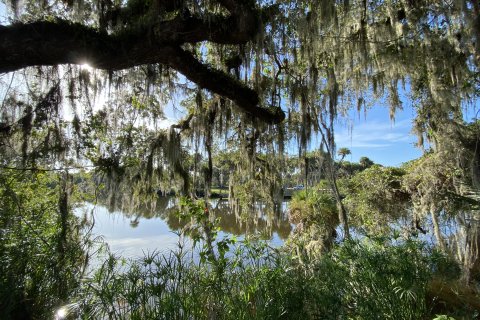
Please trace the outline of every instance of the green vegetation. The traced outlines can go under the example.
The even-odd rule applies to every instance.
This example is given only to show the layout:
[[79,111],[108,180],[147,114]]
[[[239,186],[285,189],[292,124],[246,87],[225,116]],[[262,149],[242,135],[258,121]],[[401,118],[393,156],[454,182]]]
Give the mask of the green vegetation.
[[389,232],[391,225],[402,218],[407,219],[411,208],[411,201],[410,196],[406,191],[402,185],[403,177],[405,173],[404,169],[396,168],[383,167],[375,165],[355,175],[346,182],[346,196],[344,200],[345,204],[349,210],[352,222],[358,228],[369,234],[384,234]]
[[296,224],[295,232],[290,240],[297,248],[301,248],[305,250],[310,254],[320,251],[328,251],[331,247],[337,235],[336,229],[339,225],[338,208],[335,200],[330,191],[325,184],[321,184],[314,188],[300,191],[295,193],[289,205],[289,218],[292,223]]
[[0,170],[0,255],[2,263],[0,265],[0,307],[2,319],[50,319],[54,309],[68,302],[79,285],[87,261],[86,250],[89,244],[89,238],[82,238],[86,235],[79,229],[80,223],[72,214],[70,208],[66,207],[66,190],[62,187],[65,177],[46,173],[33,173],[11,170]]
[[145,319],[337,319],[421,319],[429,315],[426,297],[427,283],[433,270],[437,268],[420,244],[410,241],[393,245],[383,240],[347,242],[335,247],[327,254],[318,259],[302,264],[287,252],[274,251],[261,243],[243,243],[238,245],[231,255],[219,269],[217,261],[193,263],[188,257],[188,252],[180,251],[165,257],[153,253],[138,260],[121,263],[114,256],[110,257],[87,284],[81,301],[70,307],[72,311],[94,318]]

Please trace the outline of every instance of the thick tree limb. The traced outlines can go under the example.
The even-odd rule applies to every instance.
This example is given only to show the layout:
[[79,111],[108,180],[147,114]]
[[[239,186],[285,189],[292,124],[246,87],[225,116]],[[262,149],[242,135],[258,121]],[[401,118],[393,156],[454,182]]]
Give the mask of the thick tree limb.
[[[0,72],[7,72],[17,70],[28,66],[47,65],[54,65],[64,63],[79,63],[86,60],[95,65],[94,56],[98,60],[96,68],[117,70],[151,62],[157,62],[156,52],[152,49],[158,50],[165,46],[179,46],[185,43],[192,43],[206,41],[228,44],[240,44],[245,43],[251,39],[251,35],[242,33],[233,33],[229,26],[236,24],[228,19],[217,20],[216,27],[212,29],[199,19],[193,17],[186,19],[177,19],[167,22],[160,22],[152,26],[150,30],[138,30],[136,33],[125,31],[117,35],[111,35],[80,24],[73,24],[67,21],[59,20],[54,22],[43,21],[26,24],[18,24],[6,27],[0,25],[0,52],[2,56],[0,63]],[[142,61],[126,61],[122,63],[116,59],[110,62],[106,61],[104,57],[112,58],[116,53],[121,59],[127,54],[134,57],[135,53],[125,51],[149,52],[150,58],[144,57]],[[160,51],[158,55],[164,55]]]
[[259,103],[259,99],[256,92],[227,74],[218,70],[210,68],[196,60],[191,53],[190,53],[179,48],[173,49],[172,53],[168,55],[169,60],[168,64],[186,76],[190,80],[196,83],[202,88],[207,89],[232,100],[245,112],[263,121],[273,123],[278,123],[284,120],[285,116],[281,109],[275,108],[268,108],[258,107]]
[[281,109],[259,107],[259,98],[256,92],[226,73],[212,68],[200,62],[190,53],[180,48],[185,43],[193,43],[205,41],[227,44],[243,44],[253,39],[260,24],[260,16],[250,1],[218,0],[232,14],[228,16],[212,16],[208,23],[197,17],[184,17],[180,15],[170,21],[159,21],[144,27],[127,28],[115,34],[109,34],[87,26],[62,20],[53,21],[40,21],[27,24],[17,24],[9,26],[0,26],[0,73],[13,71],[31,66],[50,66],[62,64],[79,64],[88,63],[94,68],[108,70],[119,70],[131,68],[140,65],[160,63],[169,66],[183,74],[201,87],[230,99],[236,103],[240,109],[256,118],[269,123],[280,123],[285,117]]

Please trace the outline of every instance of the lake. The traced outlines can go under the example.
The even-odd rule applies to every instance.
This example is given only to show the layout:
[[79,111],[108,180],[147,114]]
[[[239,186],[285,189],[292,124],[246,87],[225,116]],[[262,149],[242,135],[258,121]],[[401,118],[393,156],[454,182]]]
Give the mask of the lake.
[[[184,239],[178,235],[186,223],[180,220],[176,214],[176,199],[172,197],[160,197],[154,207],[138,209],[134,212],[118,208],[110,209],[105,205],[86,203],[75,210],[76,215],[84,218],[93,224],[92,233],[96,236],[101,236],[109,246],[112,253],[131,258],[143,256],[144,253],[156,251],[166,253],[177,248],[179,243],[184,242],[188,243],[188,239]],[[221,200],[212,200],[213,213],[215,217],[220,218],[218,239],[222,239],[225,236],[236,236],[240,241],[246,235],[255,235],[264,240],[268,241],[271,246],[281,246],[293,230],[293,225],[288,221],[287,208],[287,202],[283,203],[280,212],[276,215],[264,215],[260,205],[253,215],[246,221],[238,217],[229,209],[227,201]]]

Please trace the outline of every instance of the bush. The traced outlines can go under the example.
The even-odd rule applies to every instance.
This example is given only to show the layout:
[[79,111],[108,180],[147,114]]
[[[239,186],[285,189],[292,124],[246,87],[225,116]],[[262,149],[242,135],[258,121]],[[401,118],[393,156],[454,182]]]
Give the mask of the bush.
[[327,251],[330,249],[337,234],[336,229],[339,223],[337,205],[335,199],[324,185],[320,183],[317,187],[310,189],[297,192],[293,197],[289,205],[289,221],[296,224],[295,233],[291,235],[288,244],[293,244],[297,249],[310,255],[313,255]]
[[0,170],[0,257],[2,262],[0,266],[0,307],[2,319],[28,319],[32,318],[43,319],[51,318],[55,308],[68,300],[79,283],[80,272],[84,256],[77,233],[73,227],[77,222],[69,210],[62,218],[59,183],[51,176],[43,173],[15,172],[8,170]]

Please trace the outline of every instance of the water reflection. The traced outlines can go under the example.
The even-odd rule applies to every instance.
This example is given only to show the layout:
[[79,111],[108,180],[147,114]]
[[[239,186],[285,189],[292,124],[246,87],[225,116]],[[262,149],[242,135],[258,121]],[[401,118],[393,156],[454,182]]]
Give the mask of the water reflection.
[[[275,216],[265,214],[261,212],[247,218],[242,218],[235,215],[230,208],[227,201],[223,200],[218,200],[213,203],[213,209],[211,210],[216,218],[220,218],[219,223],[220,230],[226,233],[238,236],[255,234],[259,235],[262,240],[271,240],[275,233],[280,237],[283,241],[287,239],[292,229],[291,225],[288,221],[286,214],[286,210],[281,212]],[[173,209],[163,211],[162,219],[166,222],[170,229],[179,231],[185,226],[187,222],[180,220]]]
[[[174,249],[178,246],[179,239],[178,234],[188,222],[180,219],[177,214],[177,200],[172,197],[160,197],[156,201],[132,210],[121,206],[108,208],[101,205],[86,204],[83,209],[85,214],[90,214],[94,225],[94,233],[103,237],[113,251],[126,256],[140,256],[147,251],[159,251],[163,252]],[[227,235],[234,235],[238,237],[255,234],[262,239],[270,241],[272,245],[279,246],[287,239],[292,230],[292,226],[289,222],[286,211],[287,203],[283,204],[281,209],[276,213],[264,214],[261,204],[257,206],[256,213],[246,219],[236,216],[229,207],[227,201],[221,200],[216,200],[211,203],[212,208],[211,212],[219,219],[220,237]]]

